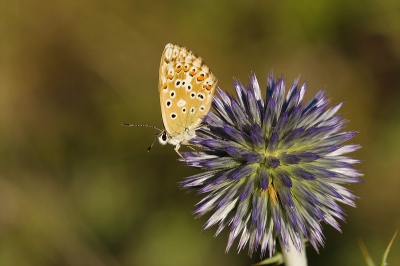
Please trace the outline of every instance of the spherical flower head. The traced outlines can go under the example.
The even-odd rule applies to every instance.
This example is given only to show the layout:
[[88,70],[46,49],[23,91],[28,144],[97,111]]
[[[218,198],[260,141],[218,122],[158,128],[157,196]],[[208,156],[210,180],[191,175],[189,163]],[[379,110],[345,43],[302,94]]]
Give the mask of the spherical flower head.
[[302,102],[306,89],[306,82],[299,87],[297,78],[285,97],[285,81],[281,78],[274,80],[272,71],[268,78],[265,101],[255,75],[251,75],[247,89],[235,79],[234,83],[237,99],[218,89],[219,97],[214,97],[213,106],[217,112],[211,112],[204,118],[205,126],[197,131],[197,137],[191,140],[192,144],[202,147],[197,151],[182,153],[187,166],[205,169],[202,173],[188,177],[182,183],[183,188],[194,188],[206,196],[196,205],[195,213],[201,216],[212,211],[211,216],[204,226],[205,229],[218,224],[217,235],[226,227],[230,228],[226,252],[240,235],[238,246],[239,252],[248,242],[250,255],[261,246],[261,257],[268,249],[270,257],[273,253],[277,237],[287,249],[293,243],[298,252],[302,252],[302,238],[308,239],[315,249],[324,244],[321,222],[327,223],[340,230],[337,219],[344,220],[345,213],[338,203],[355,206],[353,201],[356,197],[341,184],[357,183],[361,174],[352,166],[359,161],[343,155],[358,149],[359,145],[342,145],[354,136],[357,132],[340,132],[346,123],[341,116],[336,114],[343,103],[327,108],[329,101],[321,89],[312,100],[303,106]]

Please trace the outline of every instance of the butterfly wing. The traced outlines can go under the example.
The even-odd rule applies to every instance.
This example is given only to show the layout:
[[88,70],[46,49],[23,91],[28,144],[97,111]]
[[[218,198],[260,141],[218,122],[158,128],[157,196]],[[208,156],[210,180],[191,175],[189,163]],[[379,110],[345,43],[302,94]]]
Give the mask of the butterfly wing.
[[210,108],[217,81],[217,80],[200,57],[184,47],[174,44],[167,44],[162,55],[161,60],[159,74],[159,85],[160,101],[163,121],[165,129],[173,138],[182,135],[185,130],[192,130],[197,128],[202,121],[203,117],[207,114]]

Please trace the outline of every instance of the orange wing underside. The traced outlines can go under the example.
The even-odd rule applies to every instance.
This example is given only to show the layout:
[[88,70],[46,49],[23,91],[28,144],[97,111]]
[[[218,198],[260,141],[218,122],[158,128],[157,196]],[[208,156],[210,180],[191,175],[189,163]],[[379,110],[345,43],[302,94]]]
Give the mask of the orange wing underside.
[[159,82],[160,101],[163,120],[166,131],[172,136],[178,136],[186,130],[192,130],[197,128],[201,122],[203,118],[208,112],[210,108],[217,81],[209,69],[204,63],[202,59],[186,48],[176,45],[168,44],[165,49],[162,56],[160,65]]

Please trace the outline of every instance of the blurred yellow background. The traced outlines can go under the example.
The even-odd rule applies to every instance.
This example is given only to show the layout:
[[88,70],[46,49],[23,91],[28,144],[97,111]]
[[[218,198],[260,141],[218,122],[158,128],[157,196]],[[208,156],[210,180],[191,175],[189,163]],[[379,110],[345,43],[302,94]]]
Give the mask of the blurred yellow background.
[[[357,243],[362,238],[376,262],[380,259],[391,237],[400,227],[400,1],[109,1],[74,1],[0,0],[0,265],[248,265],[259,261],[259,253],[249,258],[246,250],[238,254],[234,248],[226,255],[227,231],[213,239],[215,228],[200,232],[208,217],[197,219],[190,213],[201,197],[180,189],[177,184],[185,177],[198,172],[177,161],[178,156],[170,145],[163,147],[156,143],[151,153],[145,151],[154,138],[154,130],[149,128],[123,128],[120,123],[144,123],[162,127],[157,86],[160,57],[165,45],[170,42],[186,46],[202,57],[217,77],[221,88],[233,94],[232,77],[237,77],[245,84],[251,71],[256,73],[261,87],[265,88],[267,75],[272,68],[276,76],[284,74],[288,87],[300,73],[302,81],[308,79],[307,101],[325,85],[334,104],[346,100],[341,112],[350,122],[345,129],[361,132],[350,143],[362,144],[363,148],[351,155],[364,161],[357,167],[364,173],[365,184],[354,184],[349,188],[362,199],[356,201],[357,208],[346,207],[347,222],[340,222],[343,233],[325,225],[326,246],[318,254],[310,247],[306,248],[310,265],[365,265]],[[397,238],[388,259],[389,265],[400,265],[400,238]]]

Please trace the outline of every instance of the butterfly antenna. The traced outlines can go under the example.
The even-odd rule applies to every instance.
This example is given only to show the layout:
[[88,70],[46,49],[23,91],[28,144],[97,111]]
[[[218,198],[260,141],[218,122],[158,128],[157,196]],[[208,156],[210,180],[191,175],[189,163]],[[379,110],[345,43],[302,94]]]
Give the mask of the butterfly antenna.
[[123,123],[120,125],[130,127],[150,127],[159,131],[161,132],[164,131],[154,126],[145,124],[129,124]]
[[158,135],[156,132],[156,136],[152,143],[149,147],[147,151],[147,152],[151,152],[150,151],[152,148],[154,144],[158,137]]

